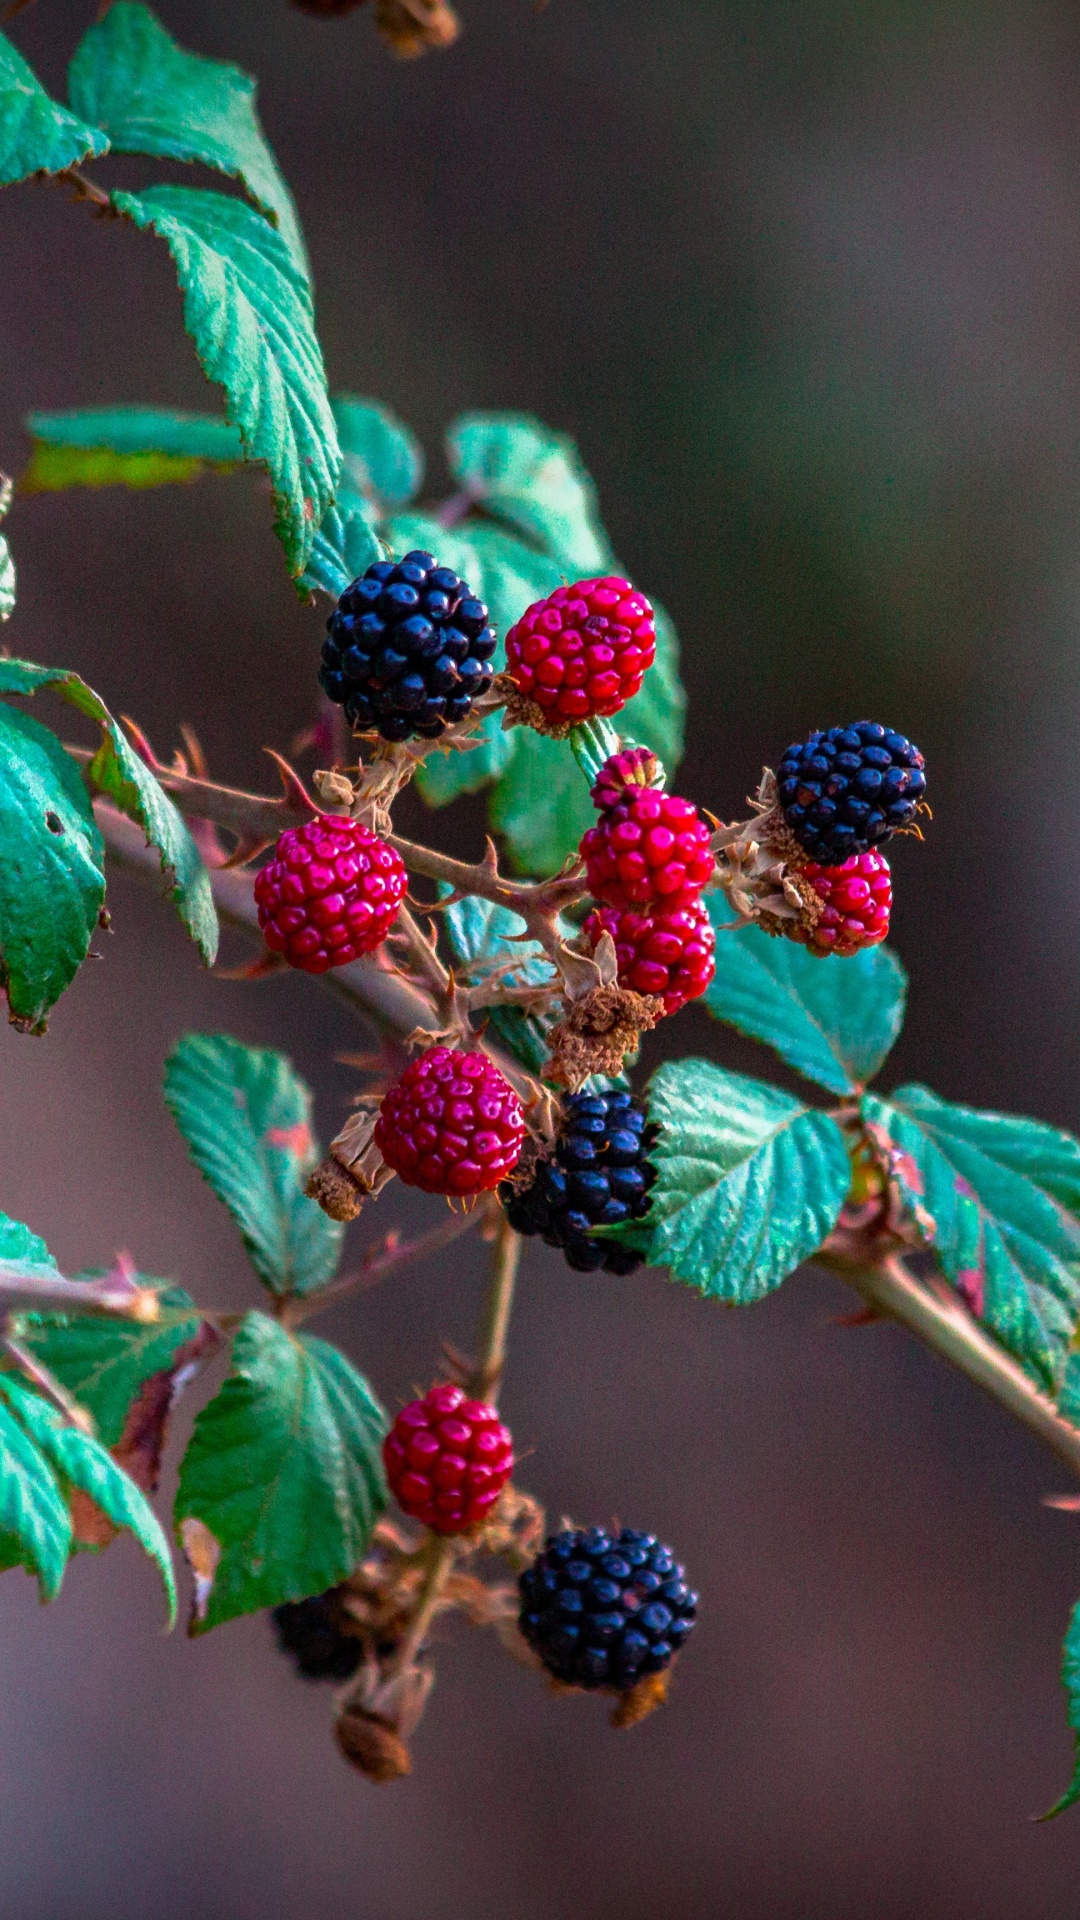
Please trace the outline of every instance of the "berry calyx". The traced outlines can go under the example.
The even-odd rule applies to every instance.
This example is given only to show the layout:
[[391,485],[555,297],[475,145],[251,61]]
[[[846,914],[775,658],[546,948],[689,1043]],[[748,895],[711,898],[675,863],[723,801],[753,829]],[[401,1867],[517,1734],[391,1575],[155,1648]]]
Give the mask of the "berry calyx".
[[795,744],[786,751],[776,774],[778,800],[787,826],[804,852],[823,865],[838,866],[851,855],[863,853],[911,824],[927,790],[923,756],[906,737],[875,722],[863,721],[851,726],[812,732],[807,742]]
[[656,1176],[647,1154],[658,1130],[649,1125],[645,1108],[626,1091],[572,1094],[563,1101],[563,1122],[553,1159],[539,1163],[530,1184],[518,1191],[506,1184],[499,1193],[510,1225],[522,1235],[541,1234],[547,1244],[561,1249],[573,1270],[587,1272],[601,1269],[624,1276],[642,1264],[642,1254],[617,1242],[593,1239],[590,1228],[641,1218],[648,1210],[648,1192]]
[[589,890],[597,900],[619,907],[661,902],[672,907],[694,899],[713,875],[714,861],[710,845],[710,827],[690,801],[665,793],[659,785],[645,783],[659,772],[658,763],[642,749],[615,755],[603,766],[591,793],[601,815],[597,824],[586,831],[580,844]]
[[316,975],[376,950],[392,926],[407,888],[407,873],[398,853],[367,826],[342,816],[319,815],[300,826],[281,833],[272,858],[257,874],[253,885],[259,923],[268,948],[283,955],[291,966]]
[[696,1619],[698,1596],[686,1586],[684,1569],[655,1535],[624,1528],[617,1532],[595,1527],[588,1530],[567,1529],[548,1538],[544,1549],[520,1577],[520,1629],[551,1675],[564,1684],[592,1690],[628,1691],[647,1675],[662,1672],[688,1638]]
[[655,906],[648,909],[603,907],[592,912],[585,924],[585,933],[594,950],[604,932],[611,933],[616,949],[619,985],[643,995],[653,995],[662,999],[668,1016],[705,991],[715,972],[715,934],[708,912],[699,898],[681,907]]
[[512,1437],[493,1406],[467,1397],[462,1388],[450,1383],[434,1386],[425,1397],[411,1402],[400,1411],[383,1445],[383,1457],[390,1489],[405,1514],[440,1534],[459,1534],[480,1525],[489,1515],[511,1475],[514,1463]]
[[411,1062],[383,1098],[373,1137],[386,1162],[406,1184],[449,1196],[476,1194],[496,1187],[516,1165],[527,1133],[520,1099],[500,1072],[482,1053],[435,1046]]
[[800,879],[808,882],[823,904],[820,915],[811,928],[796,921],[785,927],[791,937],[805,944],[810,952],[820,955],[834,954],[846,957],[884,940],[888,935],[892,896],[890,868],[884,856],[872,850],[851,857],[837,866],[824,867],[812,861],[799,870]]
[[299,1602],[281,1604],[272,1610],[271,1618],[280,1649],[294,1661],[300,1675],[306,1679],[344,1681],[356,1673],[364,1654],[363,1642],[355,1635],[344,1632],[339,1622],[335,1589]]
[[590,718],[613,715],[637,694],[655,657],[655,624],[651,604],[624,579],[610,575],[563,586],[528,608],[506,636],[507,670],[521,694],[539,710],[534,722],[541,730],[563,732]]
[[415,549],[399,563],[377,562],[345,590],[327,624],[328,637],[323,646],[320,682],[329,699],[344,706],[346,718],[357,733],[374,729],[387,741],[401,741],[411,737],[434,738],[467,716],[474,699],[492,685],[491,659],[497,644],[486,607],[454,570],[439,566],[432,554]]

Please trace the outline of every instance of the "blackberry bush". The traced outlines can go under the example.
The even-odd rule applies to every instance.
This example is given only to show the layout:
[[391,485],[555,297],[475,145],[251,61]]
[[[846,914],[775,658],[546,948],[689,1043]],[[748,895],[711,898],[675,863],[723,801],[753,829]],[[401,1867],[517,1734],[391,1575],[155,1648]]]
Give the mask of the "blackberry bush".
[[[108,920],[105,853],[167,896],[207,968],[218,956],[219,915],[263,941],[228,977],[255,978],[283,956],[373,1029],[374,1048],[332,1047],[357,1078],[352,1106],[325,1154],[315,1141],[311,1095],[284,1053],[215,1034],[184,1034],[165,1061],[164,1096],[198,1169],[233,1218],[264,1294],[261,1308],[206,1306],[127,1259],[71,1281],[30,1226],[0,1215],[0,1563],[26,1569],[51,1600],[75,1551],[133,1533],[177,1606],[173,1548],[152,1504],[178,1393],[197,1379],[203,1396],[179,1465],[171,1533],[184,1550],[192,1634],[262,1611],[302,1675],[333,1679],[337,1750],[373,1781],[403,1776],[433,1677],[434,1622],[451,1609],[569,1688],[612,1690],[624,1729],[649,1713],[697,1612],[681,1568],[652,1534],[568,1525],[551,1536],[497,1412],[522,1243],[546,1240],[575,1272],[623,1277],[647,1264],[712,1301],[750,1306],[810,1259],[844,1278],[870,1316],[902,1325],[994,1397],[1080,1475],[1080,1142],[1036,1120],[955,1105],[920,1085],[875,1086],[902,1023],[907,978],[885,941],[894,884],[880,847],[928,820],[924,760],[906,735],[870,721],[816,731],[764,772],[748,817],[719,820],[703,803],[739,810],[739,779],[715,764],[706,796],[675,795],[683,703],[672,627],[617,564],[577,449],[527,415],[474,411],[449,426],[450,495],[420,502],[423,455],[409,428],[377,402],[328,391],[298,215],[236,68],[186,52],[145,6],[117,0],[86,31],[70,68],[70,104],[56,103],[0,34],[0,182],[58,178],[85,205],[166,240],[196,353],[222,404],[204,414],[134,405],[35,415],[23,493],[142,486],[247,468],[270,486],[276,535],[301,600],[330,611],[320,667],[315,612],[308,659],[267,650],[266,669],[296,691],[295,738],[273,794],[211,779],[192,731],[166,761],[70,667],[0,656],[0,977],[15,1030],[38,1035]],[[449,1302],[471,1237],[486,1248],[487,1280],[472,1352],[443,1349],[444,1381],[390,1422],[376,1391],[341,1347],[308,1331],[307,1321],[421,1256],[438,1256]],[[410,784],[433,805],[488,789],[494,839],[469,862],[401,833],[400,797]],[[448,42],[456,26],[443,0],[377,0],[379,29],[403,53]],[[812,1095],[725,1068],[701,1011],[773,1050]],[[392,1219],[394,1179],[426,1196],[415,1236],[380,1228],[341,1266],[345,1224],[375,1208]],[[695,1051],[640,1068],[643,1036],[691,1003]],[[44,690],[76,709],[95,745],[69,742],[25,709]],[[111,146],[140,160],[138,192],[105,186],[94,170]],[[1080,1608],[1068,1626],[1064,1672],[1072,1724],[1080,1728]],[[178,156],[224,174],[226,192],[155,179]],[[15,560],[0,535],[0,618],[16,613]],[[418,1333],[418,1368],[429,1378],[443,1312]],[[251,689],[224,675],[231,721],[247,719]],[[698,618],[697,644],[716,645],[711,602]],[[347,0],[302,0],[305,11],[347,11]],[[604,1287],[603,1311],[618,1312],[627,1289]],[[1080,1799],[1080,1763],[1056,1810]],[[916,847],[897,846],[898,889]],[[542,1414],[523,1456],[545,1448]]]

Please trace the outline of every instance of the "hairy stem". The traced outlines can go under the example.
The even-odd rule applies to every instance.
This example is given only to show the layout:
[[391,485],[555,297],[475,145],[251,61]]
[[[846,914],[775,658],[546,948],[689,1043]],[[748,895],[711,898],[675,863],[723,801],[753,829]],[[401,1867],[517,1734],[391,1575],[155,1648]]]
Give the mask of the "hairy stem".
[[961,1302],[930,1291],[912,1275],[899,1255],[891,1254],[869,1265],[853,1266],[838,1260],[825,1261],[851,1285],[875,1312],[899,1322],[968,1377],[1041,1438],[1076,1475],[1080,1476],[1080,1432],[1061,1416],[1052,1402],[967,1311]]
[[290,1301],[289,1325],[296,1325],[338,1303],[341,1298],[356,1290],[371,1287],[389,1273],[406,1264],[441,1250],[475,1228],[478,1223],[476,1213],[448,1213],[447,1218],[434,1228],[413,1240],[401,1242],[390,1236],[367,1251],[358,1270],[340,1277],[330,1285],[308,1296]]

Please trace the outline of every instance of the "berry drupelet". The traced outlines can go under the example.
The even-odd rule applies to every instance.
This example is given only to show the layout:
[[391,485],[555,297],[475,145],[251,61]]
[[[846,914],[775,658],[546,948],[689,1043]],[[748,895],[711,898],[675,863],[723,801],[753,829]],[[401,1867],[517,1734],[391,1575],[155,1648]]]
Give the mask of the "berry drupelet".
[[522,1235],[541,1234],[548,1245],[561,1249],[573,1270],[586,1272],[602,1269],[624,1276],[642,1264],[642,1256],[631,1248],[591,1237],[590,1228],[641,1218],[648,1210],[648,1192],[656,1173],[646,1156],[658,1130],[648,1124],[645,1110],[628,1092],[576,1093],[563,1101],[563,1125],[553,1159],[538,1164],[532,1183],[520,1192],[505,1184],[499,1193],[510,1225]]
[[306,1679],[342,1681],[352,1677],[360,1665],[364,1650],[361,1640],[356,1636],[343,1632],[338,1622],[335,1604],[335,1591],[294,1603],[285,1603],[272,1610],[271,1619],[281,1651],[293,1659],[300,1674]]
[[875,722],[864,721],[849,727],[833,727],[787,749],[776,774],[778,799],[786,824],[805,853],[824,866],[840,866],[850,855],[863,853],[912,823],[926,790],[923,755],[902,735]]
[[389,1488],[406,1514],[436,1532],[451,1535],[471,1530],[488,1518],[512,1472],[514,1463],[512,1437],[493,1406],[469,1398],[460,1386],[449,1383],[434,1386],[424,1398],[409,1403],[400,1411],[382,1447]]
[[699,1597],[686,1586],[684,1569],[654,1535],[625,1528],[616,1533],[595,1527],[588,1530],[568,1529],[552,1536],[519,1581],[521,1631],[555,1679],[570,1686],[626,1692],[646,1676],[663,1671],[687,1639],[695,1622]]
[[648,601],[624,579],[613,576],[583,580],[563,587],[529,607],[506,637],[507,670],[521,694],[542,711],[534,717],[543,730],[562,732],[590,718],[613,715],[639,692],[646,672],[654,662],[656,641],[654,614]]
[[689,1001],[705,992],[715,972],[715,936],[710,917],[700,898],[680,907],[659,906],[648,909],[604,907],[593,912],[585,923],[585,932],[594,950],[604,932],[612,934],[618,962],[618,985],[638,993],[662,998],[666,1015],[673,1014]]
[[447,726],[465,719],[475,697],[490,688],[496,636],[488,624],[488,610],[456,573],[438,565],[432,554],[416,549],[399,563],[377,562],[345,590],[328,622],[328,636],[323,646],[320,682],[328,698],[343,706],[350,726],[358,733],[374,729],[387,741],[439,737]]
[[269,949],[282,954],[291,966],[318,975],[377,949],[392,927],[407,888],[407,874],[398,852],[362,823],[340,816],[320,815],[300,826],[281,833],[271,860],[255,875],[254,890],[259,924]]
[[600,819],[582,837],[580,852],[585,862],[588,888],[596,899],[612,906],[683,905],[696,898],[715,870],[708,825],[691,802],[663,792],[660,763],[646,749],[628,749],[606,760],[591,791]]
[[839,866],[824,867],[812,862],[800,869],[800,878],[809,882],[823,904],[820,916],[813,928],[805,928],[794,922],[790,936],[803,942],[812,954],[848,957],[887,938],[893,898],[890,869],[884,856],[872,850],[849,858]]
[[383,1097],[373,1138],[385,1161],[407,1185],[450,1196],[475,1194],[496,1187],[516,1165],[527,1133],[520,1099],[499,1071],[481,1052],[434,1046],[412,1061]]

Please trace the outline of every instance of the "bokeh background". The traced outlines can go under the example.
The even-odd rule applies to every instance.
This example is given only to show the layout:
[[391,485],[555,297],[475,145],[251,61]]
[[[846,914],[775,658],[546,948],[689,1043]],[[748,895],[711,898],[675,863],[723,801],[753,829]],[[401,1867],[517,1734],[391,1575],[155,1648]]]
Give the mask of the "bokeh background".
[[[308,21],[276,0],[161,0],[161,17],[183,42],[256,71],[263,115],[307,225],[331,383],[389,401],[423,437],[439,492],[443,426],[464,407],[523,407],[578,438],[627,569],[676,616],[692,707],[681,788],[730,818],[762,767],[806,727],[875,713],[910,732],[928,753],[935,817],[926,845],[897,848],[895,943],[912,971],[911,1016],[883,1082],[919,1076],[948,1096],[1080,1126],[1076,757],[1080,597],[1080,12],[1065,0],[550,0],[462,0],[467,33],[451,54],[394,64],[362,11],[339,23]],[[448,1626],[411,1780],[377,1790],[351,1773],[330,1744],[328,1696],[295,1680],[257,1618],[195,1643],[163,1639],[153,1576],[130,1544],[77,1564],[48,1614],[21,1573],[4,1580],[0,1616],[0,1909],[14,1920],[650,1920],[1034,1920],[1075,1911],[1080,1815],[1035,1828],[1072,1760],[1058,1680],[1059,1637],[1080,1585],[1080,1521],[1039,1504],[1066,1479],[1049,1454],[897,1330],[843,1330],[844,1289],[810,1269],[756,1309],[729,1313],[654,1275],[585,1278],[527,1247],[504,1407],[528,1459],[522,1479],[558,1513],[647,1524],[677,1543],[705,1597],[669,1710],[630,1735],[612,1735],[598,1702],[554,1700],[478,1633]],[[175,1276],[211,1305],[255,1298],[234,1231],[187,1161],[158,1094],[161,1056],[189,1026],[287,1047],[315,1087],[324,1138],[341,1122],[352,1080],[334,1056],[364,1043],[350,1017],[302,980],[229,986],[203,975],[170,915],[132,883],[113,882],[114,933],[60,1004],[44,1041],[2,1033],[2,1207],[45,1235],[68,1271],[128,1246],[144,1270]],[[73,666],[168,749],[188,719],[221,778],[266,781],[263,743],[284,747],[310,717],[319,615],[294,601],[257,485],[237,477],[149,494],[34,498],[12,512],[21,601],[5,639],[27,657]],[[0,206],[0,465],[19,472],[25,410],[128,399],[206,405],[165,248],[70,204],[57,186],[25,186]],[[354,1299],[327,1323],[393,1406],[431,1376],[440,1335],[467,1343],[480,1280],[471,1250]],[[55,92],[93,0],[36,0],[12,31]],[[768,1058],[690,1010],[662,1041],[755,1072]],[[477,846],[482,811],[471,801],[424,827],[456,850]],[[434,1214],[401,1194],[384,1203],[413,1224]],[[103,162],[103,182],[143,178],[137,162]]]

